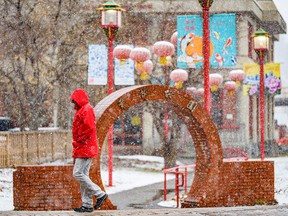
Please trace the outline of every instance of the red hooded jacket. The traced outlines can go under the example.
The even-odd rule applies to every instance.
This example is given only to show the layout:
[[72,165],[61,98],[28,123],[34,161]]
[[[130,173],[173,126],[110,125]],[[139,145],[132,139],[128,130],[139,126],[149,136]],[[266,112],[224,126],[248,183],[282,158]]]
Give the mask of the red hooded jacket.
[[96,125],[96,120],[93,108],[89,103],[89,99],[86,93],[83,89],[76,89],[71,95],[70,99],[75,101],[78,104],[73,107],[77,110],[74,116],[72,131],[73,143],[72,142],[73,147],[73,151],[72,158],[92,158],[98,156],[98,147]]

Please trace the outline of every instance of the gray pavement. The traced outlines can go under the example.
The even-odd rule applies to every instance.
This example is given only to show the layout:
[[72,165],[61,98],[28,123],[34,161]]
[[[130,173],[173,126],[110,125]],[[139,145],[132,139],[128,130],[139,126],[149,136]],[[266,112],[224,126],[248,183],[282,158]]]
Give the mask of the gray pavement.
[[[157,183],[146,186],[136,188],[118,193],[109,195],[109,197],[112,203],[118,207],[116,208],[120,210],[135,209],[159,209],[164,208],[156,204],[163,200],[163,183],[161,182],[162,183]],[[174,190],[172,190],[174,186],[174,180],[171,180],[167,181],[167,191],[169,192],[173,191],[174,193]],[[169,196],[170,195],[171,197],[171,193],[167,195]]]
[[0,215],[7,216],[13,215],[18,216],[52,216],[56,215],[63,216],[76,216],[78,215],[89,216],[147,216],[151,215],[164,216],[170,215],[177,216],[211,216],[219,216],[217,215],[226,216],[288,216],[288,205],[276,205],[274,206],[266,206],[232,207],[203,208],[176,209],[144,209],[138,210],[113,210],[106,211],[102,210],[98,210],[91,213],[77,213],[70,211],[57,211],[37,212],[33,212],[29,211],[25,212],[0,212]]

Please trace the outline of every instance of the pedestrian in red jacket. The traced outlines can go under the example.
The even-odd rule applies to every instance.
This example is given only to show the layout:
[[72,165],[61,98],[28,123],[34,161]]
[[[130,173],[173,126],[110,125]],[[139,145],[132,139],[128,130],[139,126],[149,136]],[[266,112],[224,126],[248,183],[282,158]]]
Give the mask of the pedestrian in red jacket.
[[76,89],[72,94],[70,98],[76,112],[74,116],[72,132],[73,140],[73,155],[74,162],[73,177],[77,179],[80,184],[81,193],[82,201],[82,206],[79,208],[75,208],[74,211],[79,212],[93,212],[93,202],[92,196],[95,196],[97,202],[94,209],[100,208],[108,196],[99,186],[92,182],[89,176],[89,172],[92,162],[92,158],[98,157],[98,145],[97,141],[96,120],[93,108],[89,103],[89,99],[86,93],[83,89]]

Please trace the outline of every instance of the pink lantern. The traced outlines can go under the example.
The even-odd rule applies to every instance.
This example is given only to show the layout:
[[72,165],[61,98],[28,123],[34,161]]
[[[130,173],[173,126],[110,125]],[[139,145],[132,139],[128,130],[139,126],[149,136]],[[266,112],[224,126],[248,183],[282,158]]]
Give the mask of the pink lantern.
[[238,70],[233,70],[229,72],[229,77],[232,81],[236,82],[236,85],[237,87],[240,86],[241,81],[244,80],[245,76],[245,74],[243,70],[237,69]]
[[188,75],[187,71],[186,71],[182,69],[176,69],[172,71],[170,75],[170,79],[175,82],[175,87],[178,88],[182,88],[183,86],[183,82],[188,80]]
[[233,81],[227,81],[226,83],[225,81],[224,88],[226,90],[227,90],[229,95],[232,96],[236,90],[237,88],[236,83]]
[[125,62],[130,56],[130,55],[132,48],[126,45],[119,45],[115,47],[113,51],[113,56],[116,58],[120,60],[120,64]]
[[135,48],[131,50],[130,54],[130,58],[134,61],[136,62],[136,66],[141,67],[143,67],[143,62],[144,62],[151,58],[151,54],[149,50],[147,48],[141,47],[135,47]]
[[194,87],[188,87],[186,90],[187,93],[193,96],[193,94],[194,96],[197,89]]
[[222,84],[223,80],[223,79],[222,75],[215,73],[213,74],[209,74],[209,81],[210,87],[212,92],[214,92],[218,91],[218,87]]
[[151,60],[148,60],[143,63],[143,67],[141,67],[138,65],[136,65],[135,69],[140,73],[140,77],[142,80],[146,80],[148,77],[148,73],[151,73],[153,69],[153,64]]
[[159,58],[159,63],[163,65],[167,65],[167,58],[165,57],[172,56],[174,54],[175,50],[174,45],[171,43],[167,41],[157,41],[153,46],[153,53],[161,58]]
[[175,46],[177,46],[178,40],[178,32],[174,32],[171,37],[170,39],[171,43]]

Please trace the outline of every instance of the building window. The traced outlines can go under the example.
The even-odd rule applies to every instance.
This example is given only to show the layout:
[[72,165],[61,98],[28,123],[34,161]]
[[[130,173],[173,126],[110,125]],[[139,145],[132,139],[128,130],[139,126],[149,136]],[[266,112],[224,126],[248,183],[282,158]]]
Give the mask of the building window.
[[253,138],[253,111],[254,113],[253,106],[253,97],[251,96],[249,96],[249,137],[251,141]]
[[114,123],[114,144],[117,145],[142,145],[142,113],[130,111],[127,111],[118,117]]
[[253,42],[252,38],[253,32],[253,27],[251,23],[249,21],[248,24],[248,57],[252,59],[253,59],[253,53],[252,55],[253,51]]
[[210,110],[211,114],[211,117],[215,125],[220,129],[238,129],[239,127],[237,120],[237,91],[233,94],[229,94],[226,90],[220,89],[219,91],[215,92],[211,92],[211,106]]
[[223,117],[222,112],[222,91],[218,90],[220,91],[215,92],[211,92],[211,110],[210,108],[211,116],[213,121],[217,126],[221,126],[223,122],[222,121]]

